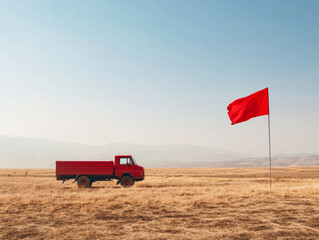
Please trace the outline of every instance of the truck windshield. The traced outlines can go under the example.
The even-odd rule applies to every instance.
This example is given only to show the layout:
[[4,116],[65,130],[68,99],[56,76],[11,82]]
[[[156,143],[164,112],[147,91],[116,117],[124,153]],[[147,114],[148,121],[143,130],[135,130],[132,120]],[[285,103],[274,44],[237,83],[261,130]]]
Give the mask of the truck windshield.
[[137,165],[135,160],[133,156],[131,156],[132,158],[132,162],[133,160],[134,165]]

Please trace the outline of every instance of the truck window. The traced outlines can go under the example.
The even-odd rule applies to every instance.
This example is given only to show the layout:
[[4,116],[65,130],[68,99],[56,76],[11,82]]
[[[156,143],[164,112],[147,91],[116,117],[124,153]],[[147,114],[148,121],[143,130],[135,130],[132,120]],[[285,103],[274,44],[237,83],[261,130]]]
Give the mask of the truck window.
[[132,155],[132,159],[131,159],[136,166],[136,162],[133,156]]
[[119,164],[132,164],[132,162],[130,158],[125,157],[121,157],[119,160]]

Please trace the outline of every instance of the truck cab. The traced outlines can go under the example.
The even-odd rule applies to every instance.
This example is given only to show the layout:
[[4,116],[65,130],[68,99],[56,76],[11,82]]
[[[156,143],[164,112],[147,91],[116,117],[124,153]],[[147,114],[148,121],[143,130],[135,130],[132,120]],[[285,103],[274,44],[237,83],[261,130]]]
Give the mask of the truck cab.
[[131,181],[142,181],[144,178],[144,168],[136,164],[136,162],[133,157],[134,156],[128,155],[116,155],[114,160],[115,166],[114,165],[115,177],[115,178],[120,180],[117,182],[122,184],[122,186],[126,187],[130,186],[134,184],[135,183]]

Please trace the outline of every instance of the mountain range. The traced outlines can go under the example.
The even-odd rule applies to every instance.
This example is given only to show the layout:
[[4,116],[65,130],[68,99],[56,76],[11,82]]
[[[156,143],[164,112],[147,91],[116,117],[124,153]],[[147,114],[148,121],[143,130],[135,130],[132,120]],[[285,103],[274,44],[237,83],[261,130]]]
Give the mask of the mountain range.
[[[0,136],[0,168],[54,168],[57,160],[81,161],[88,160],[113,160],[115,154],[132,154],[135,158],[137,163],[145,167],[268,167],[268,157],[263,158],[259,158],[249,155],[211,147],[187,145],[145,145],[121,143],[113,143],[103,146],[88,145],[75,143],[52,141],[40,139],[17,137]],[[319,155],[302,153],[294,155],[283,155],[273,156],[272,161],[272,166],[319,166]]]

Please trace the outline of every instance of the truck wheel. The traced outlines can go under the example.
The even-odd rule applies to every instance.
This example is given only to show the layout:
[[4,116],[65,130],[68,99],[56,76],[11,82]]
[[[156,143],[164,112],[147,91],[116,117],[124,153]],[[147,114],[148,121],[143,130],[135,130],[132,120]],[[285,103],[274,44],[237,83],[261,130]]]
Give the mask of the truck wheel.
[[91,186],[91,182],[89,178],[85,176],[80,176],[77,180],[78,187],[81,188],[87,188]]
[[121,184],[124,188],[128,188],[134,185],[134,181],[132,177],[128,176],[124,176],[124,178],[123,176],[121,180]]

